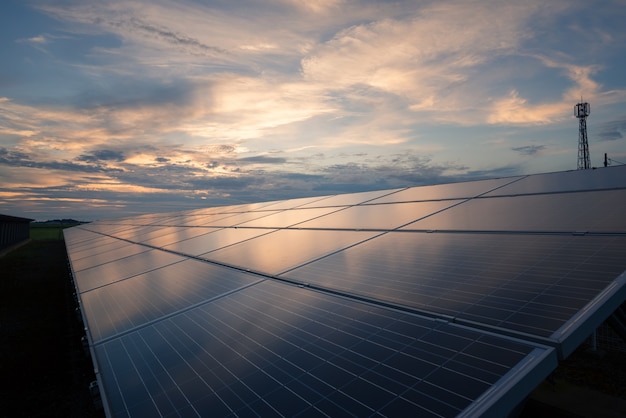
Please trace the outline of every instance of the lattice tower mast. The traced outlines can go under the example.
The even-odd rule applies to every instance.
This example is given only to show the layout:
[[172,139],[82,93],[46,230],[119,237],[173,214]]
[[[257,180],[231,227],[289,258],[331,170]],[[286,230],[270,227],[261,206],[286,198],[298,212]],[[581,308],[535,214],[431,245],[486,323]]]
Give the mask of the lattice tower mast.
[[586,119],[590,112],[590,104],[586,102],[581,102],[575,105],[574,114],[579,120],[579,132],[578,155],[578,162],[577,169],[591,169],[587,132]]

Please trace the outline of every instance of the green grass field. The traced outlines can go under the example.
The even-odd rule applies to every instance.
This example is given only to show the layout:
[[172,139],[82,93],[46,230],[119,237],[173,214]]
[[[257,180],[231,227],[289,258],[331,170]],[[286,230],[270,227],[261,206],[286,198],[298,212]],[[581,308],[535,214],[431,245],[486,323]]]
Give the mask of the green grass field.
[[63,240],[63,229],[76,225],[31,225],[30,230],[30,239],[38,241],[41,240]]

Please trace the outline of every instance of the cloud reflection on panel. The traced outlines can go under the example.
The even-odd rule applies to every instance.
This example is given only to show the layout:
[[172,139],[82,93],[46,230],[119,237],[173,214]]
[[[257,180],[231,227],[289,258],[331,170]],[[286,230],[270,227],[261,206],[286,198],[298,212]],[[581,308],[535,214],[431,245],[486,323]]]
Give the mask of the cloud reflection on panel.
[[201,228],[171,227],[156,225],[157,226],[137,227],[130,230],[114,232],[115,237],[143,244],[152,245],[158,247],[168,244],[158,244],[165,242],[170,243],[184,240],[192,238],[196,236],[210,232],[210,230]]
[[95,342],[111,337],[117,334],[192,306],[197,305],[224,294],[259,281],[257,277],[195,260],[186,260],[123,280],[114,286],[98,288],[81,294],[86,316],[91,328],[91,335]]
[[390,194],[368,202],[372,204],[385,203],[392,203],[449,199],[469,199],[486,193],[517,180],[521,177],[509,177],[507,178],[502,178],[446,184],[441,184],[407,188],[396,193]]
[[167,250],[185,254],[193,256],[197,256],[247,240],[271,232],[271,230],[263,229],[242,229],[226,228],[216,230],[187,240],[174,243],[163,247]]
[[[626,204],[622,193],[618,191],[598,191],[590,198],[589,193],[568,193],[560,195],[533,195],[483,199],[475,199],[407,226],[406,229],[430,230],[501,231],[536,231],[569,232],[583,231],[590,232],[607,232],[626,231],[626,219],[623,215],[623,209]],[[553,207],[558,207],[563,210],[555,211]]]
[[[75,271],[76,279],[80,293],[106,286],[112,283],[132,277],[136,275],[145,273],[158,268],[182,261],[183,257],[157,250],[150,250],[149,248],[137,245],[122,245],[120,249],[116,251],[111,251],[110,254],[115,254],[116,259],[81,270]],[[141,253],[134,254],[129,250],[137,248],[143,249]]]
[[298,227],[307,228],[326,228],[349,229],[379,229],[383,230],[394,229],[413,221],[430,215],[454,205],[460,201],[451,200],[449,201],[421,202],[400,203],[392,205],[376,205],[354,206],[348,208],[298,225]]
[[[76,260],[72,259],[74,271],[80,276],[80,272],[84,270],[114,262],[131,256],[149,251],[149,248],[134,244],[114,240],[103,245],[95,247],[91,249],[79,252],[76,256]],[[78,283],[80,289],[82,279],[78,278]]]
[[597,251],[623,251],[626,240],[621,236],[608,241],[600,237],[567,235],[544,236],[539,240],[532,234],[489,234],[423,233],[392,232],[283,274],[287,278],[414,308],[423,311],[481,323],[490,326],[504,326],[517,331],[548,337],[553,333],[576,311],[597,296],[626,265],[626,261],[614,266],[604,266],[584,263]]
[[323,215],[343,209],[343,207],[328,207],[324,208],[311,208],[299,209],[285,210],[260,218],[240,224],[241,227],[263,227],[284,228],[296,225],[299,227],[303,221],[316,218]]
[[[420,317],[268,281],[237,292],[96,346],[97,356],[125,366],[134,360],[139,367],[104,368],[101,376],[110,389],[110,405],[115,414],[146,416],[155,414],[155,406],[162,411],[182,411],[190,405],[202,416],[273,414],[292,416],[304,411],[329,415],[345,412],[366,416],[376,411],[392,416],[408,408],[439,416],[455,416],[533,351],[532,347],[443,323]],[[155,389],[149,394],[143,389],[154,385]],[[452,387],[456,391],[442,391],[440,387]],[[455,358],[450,361],[449,352],[454,352]],[[142,367],[144,362],[150,362],[149,367]]]
[[337,234],[329,230],[301,230],[285,229],[268,234],[219,250],[203,255],[207,260],[214,261],[272,275],[277,274],[288,269],[316,259],[374,237],[377,232],[347,231]]

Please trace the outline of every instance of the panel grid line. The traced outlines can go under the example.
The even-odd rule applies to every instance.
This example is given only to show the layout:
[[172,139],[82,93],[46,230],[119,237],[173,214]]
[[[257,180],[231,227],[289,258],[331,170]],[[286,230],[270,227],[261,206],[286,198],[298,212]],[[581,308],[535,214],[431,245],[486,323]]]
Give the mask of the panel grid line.
[[267,279],[260,279],[254,282],[231,290],[219,295],[185,307],[178,310],[149,321],[147,321],[141,325],[133,327],[95,342],[94,341],[94,346],[103,344],[109,341],[134,332],[141,329],[152,325],[161,321],[181,314],[206,304],[210,303],[234,293],[258,284],[266,280]]
[[82,225],[65,231],[69,260],[107,413],[116,416],[223,416],[368,415],[393,416],[403,413],[433,417],[456,416],[478,411],[496,416],[508,415],[602,319],[626,292],[626,223],[620,211],[626,204],[626,167],[610,169],[527,175],[459,183],[255,203],[145,215]]

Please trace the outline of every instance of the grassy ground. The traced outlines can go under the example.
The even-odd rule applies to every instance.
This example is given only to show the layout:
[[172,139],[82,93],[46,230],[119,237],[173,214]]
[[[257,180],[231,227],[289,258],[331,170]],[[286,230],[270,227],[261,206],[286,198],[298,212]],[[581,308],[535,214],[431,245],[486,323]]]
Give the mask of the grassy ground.
[[0,372],[0,417],[86,417],[103,415],[94,409],[88,389],[89,382],[94,379],[91,361],[83,353],[80,341],[83,330],[74,312],[75,308],[66,257],[65,247],[60,227],[48,228],[32,228],[32,241],[0,258]]
[[48,225],[31,225],[30,230],[30,239],[35,240],[63,240],[63,230],[69,226],[57,225],[52,226]]

